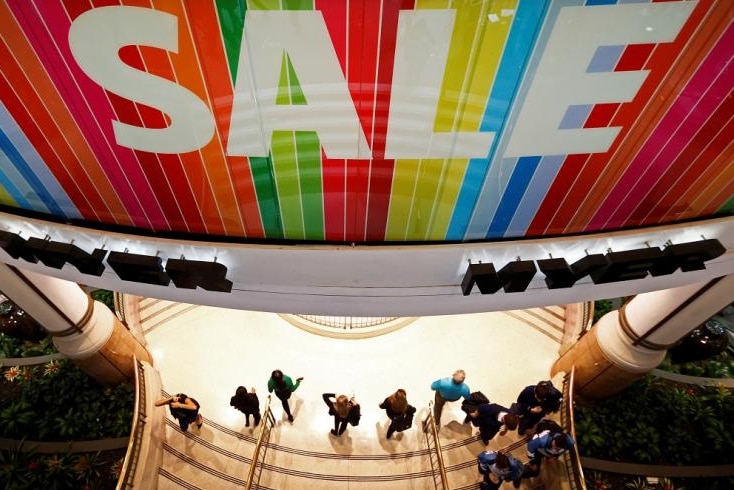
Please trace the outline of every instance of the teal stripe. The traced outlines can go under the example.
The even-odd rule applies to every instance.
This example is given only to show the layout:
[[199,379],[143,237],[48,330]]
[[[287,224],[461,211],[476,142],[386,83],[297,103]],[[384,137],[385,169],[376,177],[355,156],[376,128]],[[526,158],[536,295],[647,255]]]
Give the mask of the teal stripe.
[[324,240],[324,222],[321,153],[320,144],[317,133],[312,131],[299,131],[295,133],[298,170],[299,170],[301,198],[303,213],[303,219],[306,239]]

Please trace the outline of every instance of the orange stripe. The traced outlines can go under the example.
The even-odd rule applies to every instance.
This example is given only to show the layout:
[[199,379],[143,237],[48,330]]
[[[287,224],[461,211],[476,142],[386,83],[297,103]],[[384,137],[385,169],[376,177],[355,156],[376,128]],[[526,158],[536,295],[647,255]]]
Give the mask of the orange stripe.
[[[691,35],[690,43],[667,72],[666,76],[649,99],[648,105],[634,123],[630,132],[624,140],[617,144],[616,153],[609,157],[607,153],[593,155],[586,167],[592,169],[602,168],[594,185],[589,190],[566,227],[566,231],[584,229],[623,174],[626,168],[676,100],[676,95],[681,92],[699,66],[701,54],[709,52],[729,23],[730,15],[726,15],[729,7],[725,1],[711,6],[712,2],[701,1],[694,10],[678,37]],[[624,104],[615,116],[610,126],[620,126],[619,118],[624,116]],[[671,50],[672,46],[665,44],[660,44],[651,56],[652,61],[661,49]],[[599,165],[599,159],[603,159],[606,165]],[[707,15],[706,21],[701,19]]]
[[[77,125],[37,57],[25,36],[15,21],[5,2],[0,2],[0,31],[13,52],[28,80],[39,94],[43,94],[43,104],[33,104],[38,100],[37,96],[24,96],[24,101],[32,115],[47,113],[55,120],[56,124],[44,128],[48,139],[58,145],[57,150],[66,154],[65,165],[74,180],[88,193],[93,194],[88,196],[99,203],[99,207],[94,211],[105,216],[104,208],[109,209],[110,219],[119,224],[129,226],[133,223],[79,129]],[[23,85],[20,80],[10,78],[15,88],[20,89]]]
[[[193,39],[205,82],[209,90],[209,104],[214,113],[218,131],[224,151],[226,150],[231,120],[233,89],[227,58],[224,49],[214,2],[184,2]],[[239,203],[247,236],[265,237],[255,190],[248,159],[244,157],[226,157],[227,163]]]
[[[207,201],[200,203],[205,220],[218,217],[223,221],[225,234],[242,236],[245,232],[236,197],[233,190],[230,174],[227,166],[222,143],[219,134],[215,134],[211,141],[205,146],[199,150],[200,156],[207,170],[209,181],[201,184],[207,186],[211,186],[215,198],[215,202]],[[179,22],[179,39],[178,54],[170,56],[179,84],[187,88],[208,104],[211,109],[212,105],[207,93],[198,64],[197,57],[191,38],[188,24],[181,3],[177,1],[153,0],[153,7],[177,17]]]

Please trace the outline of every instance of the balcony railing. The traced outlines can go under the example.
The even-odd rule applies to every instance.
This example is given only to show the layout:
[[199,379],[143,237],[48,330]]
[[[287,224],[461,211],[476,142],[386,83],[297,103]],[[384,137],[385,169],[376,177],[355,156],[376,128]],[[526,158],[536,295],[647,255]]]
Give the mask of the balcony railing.
[[560,414],[562,427],[576,442],[573,447],[563,458],[564,463],[567,471],[570,486],[572,490],[586,490],[586,485],[578,449],[578,440],[575,433],[574,410],[574,387],[575,367],[572,367],[571,371],[564,377],[562,406]]
[[135,372],[135,399],[131,434],[116,490],[130,489],[134,488],[133,481],[138,465],[146,420],[146,390],[144,370],[143,364],[135,358],[134,361],[136,367]]
[[429,451],[429,456],[434,484],[435,490],[449,490],[448,480],[438,433],[433,414],[433,402],[429,402],[429,408],[427,417],[423,422],[423,431],[425,435],[427,444]]
[[275,425],[276,421],[270,408],[271,398],[270,394],[267,398],[260,424],[260,433],[255,446],[249,471],[245,487],[245,490],[258,489],[271,433]]

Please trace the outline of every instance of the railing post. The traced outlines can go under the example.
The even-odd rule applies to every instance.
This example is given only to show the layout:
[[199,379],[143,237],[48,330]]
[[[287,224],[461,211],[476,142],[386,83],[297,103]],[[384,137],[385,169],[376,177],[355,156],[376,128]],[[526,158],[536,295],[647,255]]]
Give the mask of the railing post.
[[429,451],[429,459],[432,469],[432,474],[436,490],[449,490],[448,481],[439,438],[438,432],[433,415],[433,404],[432,400],[429,404],[428,414],[423,423],[423,430],[426,436],[426,441]]
[[258,486],[270,437],[271,432],[276,423],[275,418],[270,409],[271,397],[272,396],[268,395],[262,417],[259,426],[261,430],[255,446],[248,475],[245,486],[245,490],[250,490]]
[[138,464],[143,431],[146,423],[146,388],[143,364],[134,356],[135,370],[135,397],[133,417],[130,439],[118,482],[116,489],[133,489],[133,480]]

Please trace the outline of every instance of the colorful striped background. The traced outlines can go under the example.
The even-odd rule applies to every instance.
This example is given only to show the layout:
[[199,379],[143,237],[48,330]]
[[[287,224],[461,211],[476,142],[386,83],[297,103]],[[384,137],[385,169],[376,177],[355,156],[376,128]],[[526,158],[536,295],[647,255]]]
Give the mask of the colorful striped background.
[[[570,107],[560,128],[622,128],[606,153],[506,157],[504,151],[544,50],[547,34],[563,7],[633,3],[639,0],[221,0],[0,0],[0,204],[70,219],[124,225],[146,229],[249,238],[344,241],[426,241],[495,239],[611,230],[734,213],[734,69],[734,1],[700,0],[673,42],[600,47],[588,71],[649,71],[633,101]],[[227,156],[226,149],[245,15],[252,9],[321,11],[372,154],[371,160],[327,159],[315,131],[274,131],[269,157]],[[94,83],[75,62],[67,42],[71,22],[89,9],[112,5],[138,6],[164,11],[178,18],[178,53],[142,46],[127,46],[118,53],[127,65],[179,83],[204,101],[216,119],[216,136],[199,150],[180,154],[148,153],[116,144],[111,121],[152,128],[166,127],[166,116],[156,109],[117,96]],[[456,18],[433,131],[492,132],[497,133],[487,158],[386,159],[385,150],[399,12],[403,9],[456,9]],[[295,69],[284,52],[276,103],[307,104]]]

